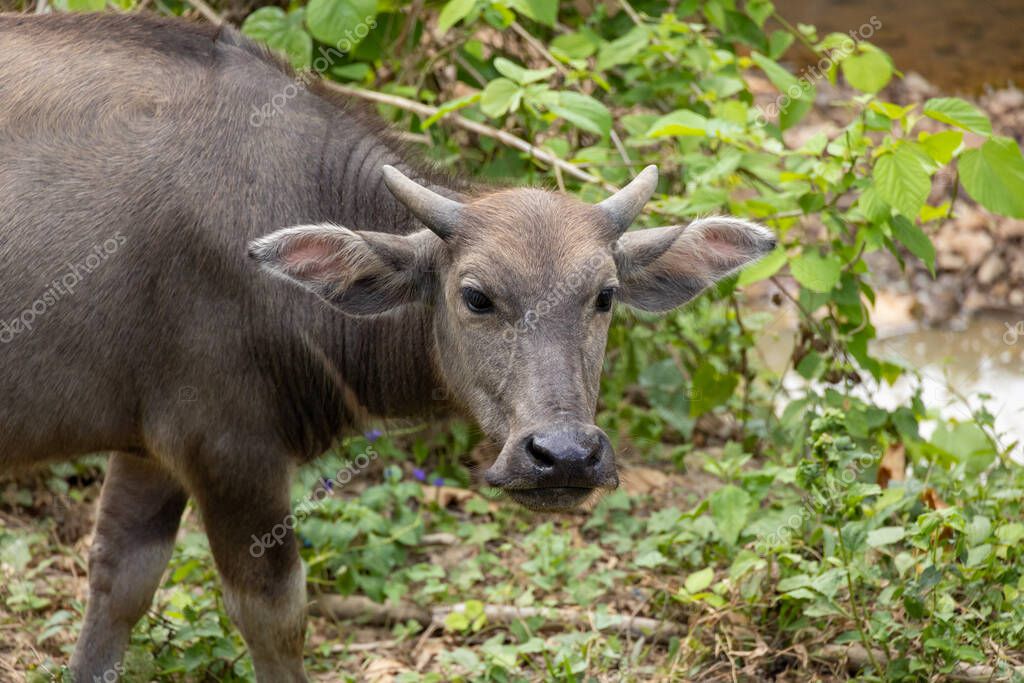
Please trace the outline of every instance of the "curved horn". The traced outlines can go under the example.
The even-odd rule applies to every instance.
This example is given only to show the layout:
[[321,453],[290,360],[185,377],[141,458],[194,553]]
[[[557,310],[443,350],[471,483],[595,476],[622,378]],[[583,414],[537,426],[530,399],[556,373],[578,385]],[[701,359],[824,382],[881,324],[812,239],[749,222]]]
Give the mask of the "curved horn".
[[642,210],[656,188],[658,179],[658,168],[654,165],[649,165],[642,171],[628,184],[609,198],[601,202],[597,206],[605,211],[612,220],[617,231],[612,238],[616,239],[627,230]]
[[382,168],[385,184],[396,199],[408,208],[417,218],[442,239],[448,239],[456,232],[463,205],[445,197],[417,183],[392,166],[385,164]]

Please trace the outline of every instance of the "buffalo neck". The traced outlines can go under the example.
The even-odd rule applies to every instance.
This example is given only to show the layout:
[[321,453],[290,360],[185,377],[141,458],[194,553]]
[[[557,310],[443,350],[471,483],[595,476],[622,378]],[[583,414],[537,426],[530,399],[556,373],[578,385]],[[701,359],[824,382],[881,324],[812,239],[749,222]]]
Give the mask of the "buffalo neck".
[[[313,365],[289,394],[301,394],[308,430],[317,435],[314,444],[331,434],[381,418],[420,418],[447,412],[446,394],[436,368],[432,307],[427,303],[408,304],[380,316],[350,317],[308,297],[303,305],[312,316],[303,338],[305,362]],[[329,111],[320,110],[323,123],[322,134],[314,144],[318,171],[313,178],[312,194],[319,206],[311,214],[322,220],[352,229],[405,234],[424,228],[386,189],[380,167],[391,164],[449,195],[455,194],[424,170],[373,116],[328,101]],[[282,373],[280,379],[292,385],[296,380]]]

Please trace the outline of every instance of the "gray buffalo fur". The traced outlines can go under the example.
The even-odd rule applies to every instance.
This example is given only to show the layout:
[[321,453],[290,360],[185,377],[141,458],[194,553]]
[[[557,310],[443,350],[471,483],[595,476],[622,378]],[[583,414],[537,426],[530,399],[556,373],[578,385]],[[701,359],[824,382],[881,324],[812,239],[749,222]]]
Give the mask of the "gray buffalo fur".
[[[544,190],[486,188],[442,175],[407,152],[374,116],[312,88],[300,87],[281,109],[253,126],[253,113],[296,84],[292,73],[234,31],[142,16],[57,15],[42,17],[0,16],[0,474],[93,452],[111,452],[89,564],[90,595],[86,621],[70,667],[78,681],[110,680],[122,671],[121,658],[132,627],[149,606],[172,549],[183,507],[191,497],[200,510],[222,580],[226,607],[246,640],[260,682],[304,680],[305,584],[293,535],[256,556],[250,546],[288,516],[290,470],[324,451],[339,435],[369,419],[464,413],[502,450],[487,479],[520,495],[512,497],[538,509],[558,509],[616,480],[610,446],[548,487],[539,473],[549,455],[536,455],[543,429],[554,455],[608,441],[592,424],[609,316],[594,300],[607,289],[621,302],[647,310],[669,310],[773,247],[771,234],[747,222],[725,218],[622,234],[653,188],[653,170],[638,189],[603,207]],[[458,219],[441,231],[411,190],[402,195],[404,176],[452,201]],[[462,297],[467,287],[487,293],[494,308],[485,314],[470,313]]]

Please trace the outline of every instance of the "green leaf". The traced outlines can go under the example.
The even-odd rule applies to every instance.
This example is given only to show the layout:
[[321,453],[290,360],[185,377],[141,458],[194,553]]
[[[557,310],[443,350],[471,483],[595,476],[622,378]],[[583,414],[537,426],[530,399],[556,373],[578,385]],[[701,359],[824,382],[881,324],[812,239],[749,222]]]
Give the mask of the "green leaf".
[[866,218],[873,223],[880,223],[885,221],[891,214],[891,207],[879,197],[877,191],[872,187],[868,187],[861,194],[857,201],[857,205]]
[[494,65],[497,71],[504,76],[521,85],[525,85],[531,83],[548,79],[556,72],[555,67],[550,67],[540,70],[526,69],[503,57],[499,57],[494,60]]
[[56,0],[53,5],[59,10],[73,12],[96,12],[103,11],[106,7],[106,0]]
[[667,563],[668,561],[662,553],[655,549],[656,550],[651,550],[637,556],[634,561],[635,565],[642,568],[653,568]]
[[581,33],[570,33],[557,36],[550,44],[550,50],[553,55],[566,61],[577,59],[584,59],[592,55],[597,49],[597,45],[588,35]]
[[901,106],[891,103],[878,100],[871,100],[868,106],[870,110],[879,113],[892,120],[899,121],[903,121],[909,112],[916,108],[916,104]]
[[559,3],[558,0],[509,0],[508,4],[518,12],[532,19],[550,27],[554,27],[557,21],[558,7]]
[[304,27],[305,9],[300,8],[287,14],[279,7],[262,7],[248,16],[242,26],[242,32],[255,40],[265,43],[271,49],[285,54],[292,66],[298,69],[310,68],[312,58],[312,39]]
[[648,28],[641,26],[636,26],[627,33],[619,38],[604,45],[599,49],[596,67],[598,71],[603,71],[618,65],[629,62],[647,46],[649,39]]
[[456,24],[463,19],[472,11],[476,4],[476,0],[449,0],[440,13],[438,19],[438,28],[442,34],[448,31]]
[[892,78],[893,68],[891,61],[885,53],[872,46],[864,45],[861,53],[847,57],[841,63],[842,72],[848,83],[853,87],[865,93],[875,94],[884,88]]
[[915,218],[926,200],[931,188],[930,176],[916,153],[906,145],[898,147],[893,153],[884,155],[877,160],[874,167],[874,186],[880,198],[909,218]]
[[684,587],[688,593],[693,594],[706,590],[712,584],[714,577],[714,569],[711,567],[707,567],[696,572],[689,574],[684,581]]
[[991,124],[987,116],[976,107],[963,99],[952,97],[954,98],[933,98],[926,101],[923,110],[926,115],[935,120],[962,128],[981,135],[987,136],[992,134]]
[[783,30],[776,30],[771,33],[769,37],[769,57],[773,59],[778,59],[783,56],[795,39],[795,37],[790,32]]
[[445,616],[444,623],[445,629],[449,631],[460,632],[466,631],[470,625],[470,621],[464,613],[454,611]]
[[964,470],[969,477],[976,477],[987,469],[997,457],[996,453],[982,428],[978,424],[971,422],[965,422],[948,425],[943,422],[939,422],[931,437],[931,442],[937,447],[953,457],[956,461],[964,463]]
[[422,128],[427,129],[441,118],[450,113],[461,109],[471,105],[481,99],[482,93],[470,93],[470,94],[448,101],[441,105],[436,113],[431,116],[422,122]]
[[780,246],[761,259],[761,260],[745,268],[740,274],[737,281],[737,285],[744,286],[769,278],[780,270],[785,264],[787,260],[787,256],[785,250]]
[[484,90],[480,100],[480,108],[488,116],[494,118],[500,117],[509,111],[517,109],[522,95],[522,90],[517,84],[507,78],[499,78],[490,82]]
[[790,261],[790,269],[793,276],[801,285],[814,292],[827,293],[833,289],[840,279],[842,265],[838,258],[832,255],[823,257],[815,252],[804,252]]
[[372,73],[370,67],[366,63],[360,62],[339,65],[328,69],[331,76],[340,80],[359,81],[365,81]]
[[775,10],[773,3],[769,0],[748,0],[746,3],[746,12],[755,22],[759,27],[763,27],[766,20]]
[[707,131],[707,118],[688,110],[677,110],[656,120],[647,131],[646,136],[653,138],[669,136],[704,136]]
[[10,542],[0,546],[0,568],[10,568],[15,573],[23,572],[31,561],[32,555],[30,544],[30,539],[25,537],[19,537]]
[[967,528],[967,541],[969,545],[974,546],[981,544],[988,539],[992,531],[992,524],[990,519],[983,515],[977,515],[971,521]]
[[711,515],[717,529],[724,542],[729,545],[736,545],[741,531],[745,528],[749,516],[751,501],[750,495],[744,490],[732,485],[726,485],[713,493],[709,498],[711,509]]
[[893,236],[911,252],[925,263],[934,277],[935,271],[935,261],[936,255],[934,247],[929,237],[918,227],[901,214],[890,218],[889,222],[893,232]]
[[1001,137],[993,137],[985,142],[981,147],[964,151],[959,160],[960,179],[967,192],[984,207],[996,213],[1016,218],[1024,218],[1024,159],[1018,146],[1013,139]]
[[1013,522],[999,527],[996,531],[996,536],[1002,544],[1011,545],[1017,545],[1024,537],[1024,524],[1017,522]]
[[968,555],[965,564],[968,567],[976,567],[982,564],[991,556],[992,546],[988,544],[984,544],[972,548],[968,551]]
[[934,161],[941,164],[946,164],[950,162],[956,150],[962,144],[964,134],[960,131],[948,130],[933,134],[923,132],[919,134],[918,142]]
[[611,112],[600,102],[589,95],[568,91],[558,93],[557,104],[552,104],[548,107],[551,112],[567,120],[583,130],[600,135],[604,137],[609,135],[612,124]]
[[896,526],[888,526],[876,529],[869,532],[867,538],[867,542],[870,547],[879,547],[899,542],[906,536],[906,531],[904,527]]
[[701,415],[726,402],[732,395],[738,383],[739,379],[735,373],[719,373],[712,363],[702,363],[692,377],[693,387],[690,406],[690,414],[694,417]]
[[773,60],[753,50],[751,58],[757,66],[762,69],[775,87],[781,92],[776,101],[779,111],[780,127],[784,130],[796,124],[811,109],[816,93],[816,87],[807,79],[799,79]]
[[306,10],[306,23],[311,34],[319,41],[330,45],[343,52],[349,52],[368,34],[378,10],[376,0],[310,0]]

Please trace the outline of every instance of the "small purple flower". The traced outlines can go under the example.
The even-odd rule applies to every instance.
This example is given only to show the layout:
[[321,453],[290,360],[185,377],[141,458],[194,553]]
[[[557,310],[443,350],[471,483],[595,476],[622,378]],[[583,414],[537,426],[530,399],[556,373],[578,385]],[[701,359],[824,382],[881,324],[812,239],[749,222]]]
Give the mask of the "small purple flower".
[[443,485],[444,483],[444,478],[439,476],[433,479],[433,485],[439,487]]
[[413,476],[418,480],[422,482],[426,480],[426,475],[424,470],[419,468],[413,468]]
[[382,435],[382,431],[378,429],[374,429],[364,433],[364,437],[371,443],[372,443],[379,439]]
[[326,478],[322,478],[321,481],[323,485],[326,490],[332,492],[333,490],[333,484],[332,480]]

